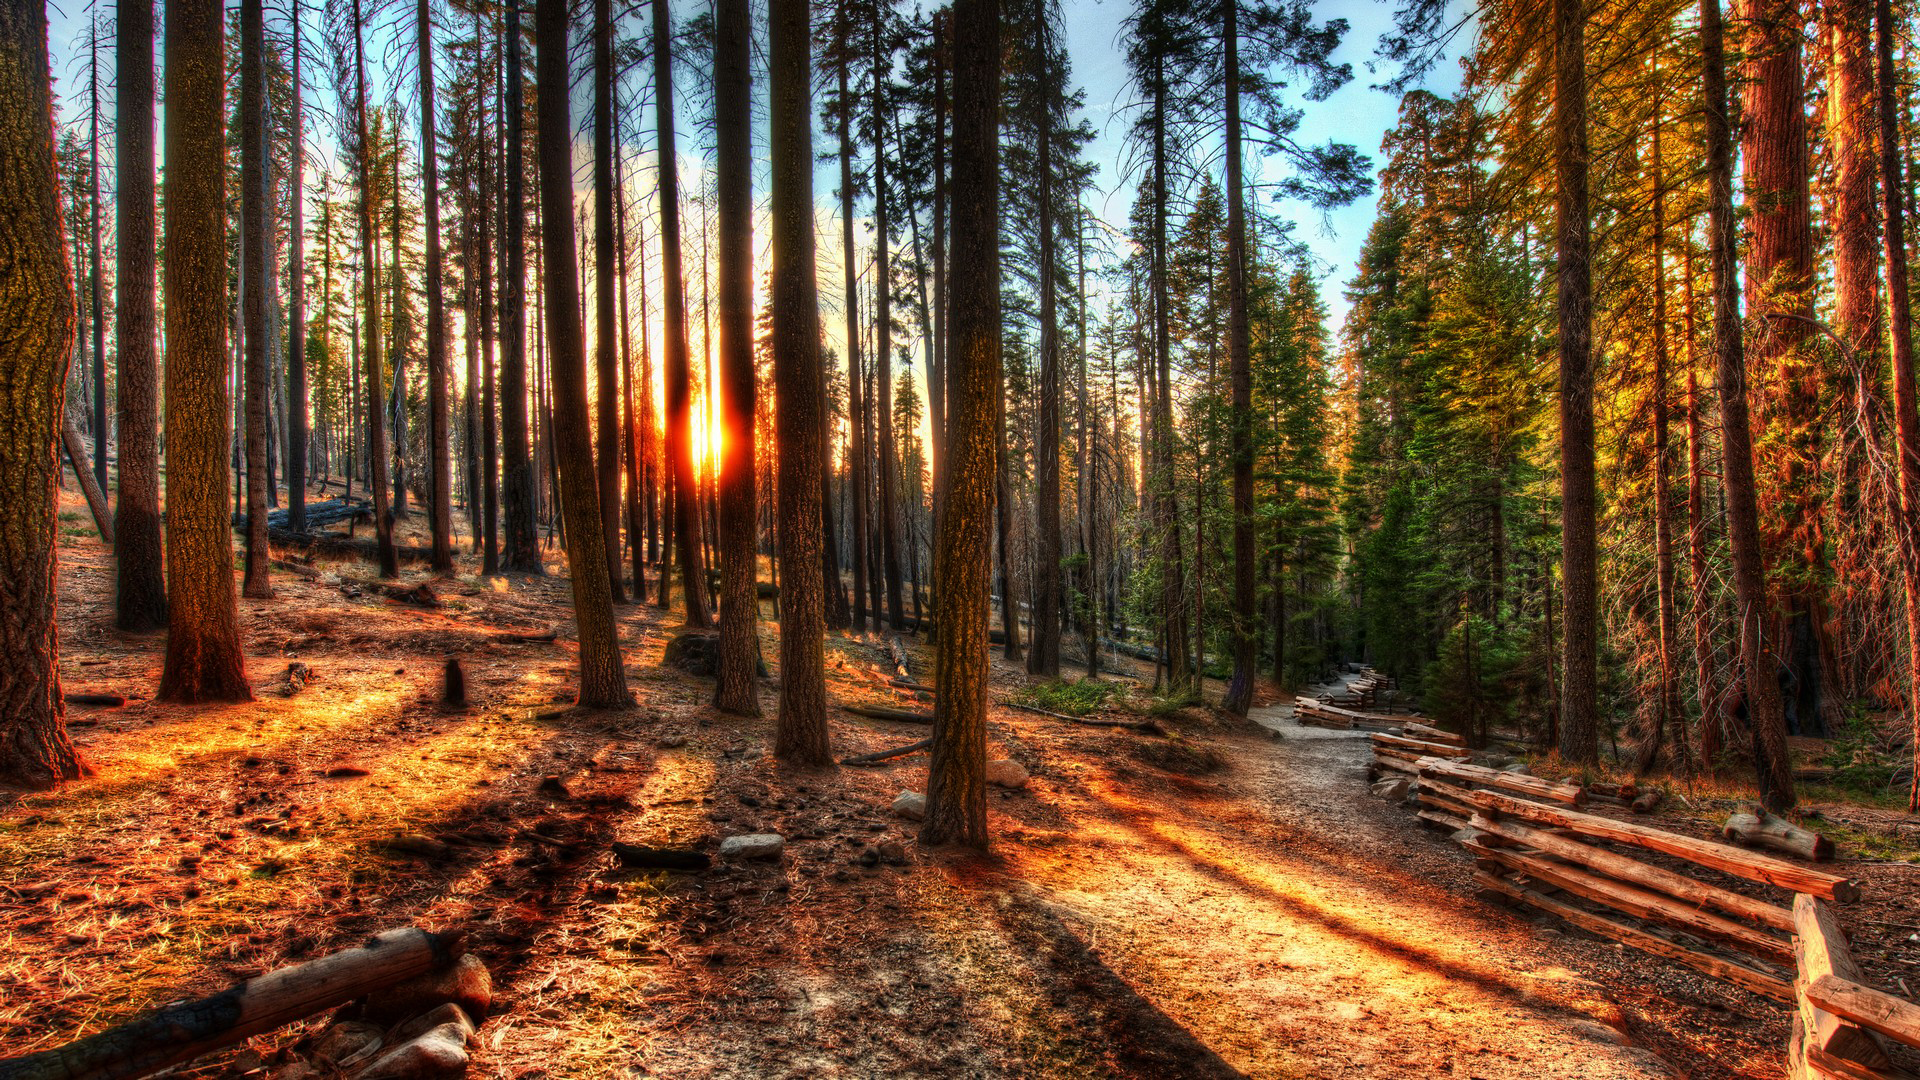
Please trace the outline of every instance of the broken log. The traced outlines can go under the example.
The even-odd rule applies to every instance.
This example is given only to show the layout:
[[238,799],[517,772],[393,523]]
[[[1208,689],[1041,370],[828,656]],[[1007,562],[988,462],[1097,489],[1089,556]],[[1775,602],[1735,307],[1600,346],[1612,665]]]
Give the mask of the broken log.
[[894,669],[895,677],[902,679],[911,679],[911,672],[908,654],[899,636],[895,634],[888,637],[886,644],[886,649]]
[[1400,733],[1403,737],[1465,748],[1468,742],[1464,736],[1411,720],[1402,721]]
[[123,695],[115,694],[67,692],[63,694],[64,703],[71,705],[117,708],[125,705],[127,700]]
[[[1810,895],[1796,895],[1793,907],[1795,937],[1797,1002],[1808,1046],[1876,1069],[1889,1067],[1890,1059],[1880,1036],[1814,1001],[1810,988],[1826,979],[1859,985],[1864,979],[1831,908]],[[1822,986],[1823,993],[1831,988],[1831,983]],[[1843,997],[1841,1004],[1851,1004]]]
[[450,966],[465,952],[459,936],[443,936],[415,928],[389,930],[359,946],[247,980],[211,997],[167,1005],[137,1020],[64,1046],[0,1063],[0,1080],[113,1080],[150,1074],[404,981]]
[[1859,899],[1859,886],[1846,878],[1720,843],[1692,838],[1628,821],[1621,821],[1485,791],[1475,793],[1476,806],[1535,823],[1566,828],[1588,837],[1638,847],[1681,858],[1742,878],[1844,903]]
[[890,687],[917,692],[932,694],[936,693],[935,687],[919,683],[903,678],[895,678],[887,681]]
[[1086,726],[1122,728],[1149,734],[1164,735],[1165,731],[1159,725],[1149,722],[1114,720],[1091,717],[1079,717],[1008,701],[998,701],[993,703],[1004,707]]
[[930,750],[933,739],[927,738],[901,746],[867,754],[843,758],[840,764],[847,765],[868,765],[877,764],[925,750]]
[[1561,784],[1524,774],[1506,772],[1472,764],[1449,762],[1436,758],[1433,774],[1464,783],[1476,784],[1554,801],[1577,807],[1584,804],[1586,797],[1584,789],[1576,785]]
[[615,841],[611,845],[611,850],[622,865],[634,869],[661,869],[687,871],[705,870],[711,866],[711,857],[705,853],[689,850],[654,848]]
[[[1650,889],[1591,873],[1584,869],[1474,841],[1463,841],[1461,845],[1477,856],[1493,860],[1522,874],[1621,913],[1736,946],[1747,953],[1783,963],[1792,960],[1792,943],[1712,912],[1683,904]],[[1476,816],[1470,823],[1484,834],[1512,839],[1484,816]],[[1560,854],[1550,846],[1535,845],[1548,854]]]
[[441,605],[430,585],[426,583],[410,586],[360,579],[343,580],[343,588],[356,588],[379,595],[395,602],[428,609],[438,609]]
[[1432,742],[1382,733],[1376,733],[1369,736],[1375,748],[1390,747],[1411,752],[1445,758],[1460,756],[1462,747],[1453,744]]
[[856,705],[841,705],[841,709],[854,715],[874,719],[930,725],[933,721],[933,713]]
[[1648,814],[1654,812],[1663,801],[1664,793],[1657,789],[1641,793],[1635,796],[1630,803],[1630,808],[1633,813],[1640,814]]
[[[1631,887],[1653,891],[1681,902],[1690,909],[1708,908],[1750,920],[1783,932],[1793,931],[1793,914],[1786,908],[1568,838],[1480,813],[1475,817],[1475,826],[1485,833],[1572,862],[1610,876]],[[1783,960],[1788,956],[1785,938],[1755,948],[1777,952]]]
[[281,559],[270,559],[271,568],[294,574],[310,580],[323,580],[323,573],[311,566],[303,563]]
[[523,644],[544,643],[551,643],[557,640],[557,631],[550,631],[527,633],[515,632],[497,633],[490,636],[488,640],[493,643]]
[[[313,554],[373,562],[377,559],[377,547],[374,540],[354,537],[332,532],[305,533],[269,526],[269,546],[302,550]],[[398,560],[404,562],[430,562],[431,548],[419,545],[396,545],[395,550]]]
[[1784,971],[1765,969],[1757,962],[1743,962],[1690,947],[1654,930],[1637,927],[1588,911],[1483,870],[1476,870],[1472,878],[1475,884],[1556,916],[1583,930],[1619,941],[1648,953],[1674,960],[1763,996],[1784,1002],[1793,1000],[1793,990]]
[[62,441],[71,467],[81,487],[102,542],[111,547],[114,542],[111,514],[104,494],[94,476],[82,438],[74,427],[71,420],[67,420],[62,426]]
[[1729,817],[1722,830],[1723,837],[1729,841],[1774,849],[1815,861],[1829,861],[1836,851],[1831,839],[1777,816],[1756,804]]

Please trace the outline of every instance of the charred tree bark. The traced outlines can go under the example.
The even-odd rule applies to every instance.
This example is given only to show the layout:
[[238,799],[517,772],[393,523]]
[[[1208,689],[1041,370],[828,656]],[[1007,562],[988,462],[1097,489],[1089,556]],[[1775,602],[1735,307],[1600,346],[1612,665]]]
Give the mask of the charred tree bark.
[[267,531],[268,478],[267,473],[268,303],[271,228],[264,43],[264,0],[242,0],[239,105],[241,137],[241,239],[243,251],[241,281],[244,326],[243,353],[245,478],[247,517],[243,595],[258,599],[272,598]]
[[722,711],[750,717],[760,714],[755,678],[758,659],[755,533],[755,429],[756,388],[752,334],[753,240],[752,233],[751,84],[751,32],[748,0],[719,0],[716,6],[715,98],[717,150],[721,386],[724,412],[722,459],[719,481],[721,602],[719,659],[714,705]]
[[824,680],[824,605],[820,525],[825,443],[821,420],[825,410],[815,256],[809,3],[805,0],[769,0],[769,49],[772,264],[770,296],[775,387],[781,623],[780,697],[774,754],[781,759],[812,765],[830,764]]
[[154,106],[154,9],[152,0],[121,0],[117,8],[116,239],[117,278],[117,399],[119,444],[118,493],[115,510],[116,628],[137,633],[162,629],[166,624],[165,560],[159,510],[159,370],[156,344],[155,167],[153,140]]
[[612,0],[594,0],[594,174],[596,438],[596,459],[600,512],[612,603],[625,604],[620,546],[621,474],[621,447],[619,418],[620,388],[617,356],[618,330],[615,299],[616,272],[614,202],[613,31]]
[[1555,0],[1556,79],[1555,118],[1556,135],[1560,441],[1562,482],[1563,653],[1559,748],[1563,757],[1575,762],[1594,762],[1598,757],[1597,653],[1598,587],[1597,572],[1591,273],[1589,249],[1587,106],[1584,33],[1586,16],[1583,0]]

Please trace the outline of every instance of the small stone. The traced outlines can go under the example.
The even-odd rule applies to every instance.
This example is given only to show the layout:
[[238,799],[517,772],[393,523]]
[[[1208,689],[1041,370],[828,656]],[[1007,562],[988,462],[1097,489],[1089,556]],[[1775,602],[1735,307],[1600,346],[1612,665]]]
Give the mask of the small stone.
[[1025,787],[1030,777],[1026,768],[1016,761],[1009,759],[999,759],[988,763],[985,773],[985,778],[988,783],[1005,788],[1016,789]]
[[1410,786],[1409,778],[1401,776],[1383,779],[1374,783],[1371,788],[1372,794],[1390,801],[1396,801],[1404,799]]
[[926,798],[923,794],[912,792],[901,792],[894,799],[891,806],[892,812],[899,817],[916,821],[923,820],[926,812]]
[[470,1038],[476,1031],[476,1027],[459,1005],[449,1001],[424,1014],[404,1022],[394,1029],[390,1041],[395,1043],[408,1042],[430,1031],[446,1026],[456,1027],[464,1033],[464,1037]]
[[428,1011],[447,1001],[458,1004],[467,1015],[476,1019],[484,1019],[492,1002],[491,977],[484,963],[474,954],[466,954],[455,964],[443,971],[430,973],[368,996],[365,1013],[367,1019],[377,1024],[390,1025]]
[[857,865],[870,868],[878,865],[881,856],[875,849],[866,849],[849,861]]
[[778,858],[784,850],[785,841],[782,835],[771,833],[737,835],[725,838],[720,845],[721,858],[734,859],[765,859]]
[[1499,771],[1522,775],[1531,775],[1529,767],[1524,763],[1516,763],[1504,767]]
[[1595,1041],[1615,1045],[1626,1045],[1628,1040],[1624,1033],[1609,1025],[1588,1020],[1572,1020],[1568,1025],[1573,1031]]
[[463,1075],[468,1064],[467,1033],[456,1024],[446,1024],[436,1028],[385,1053],[358,1075],[358,1080],[432,1080]]
[[876,856],[885,861],[890,865],[903,865],[908,861],[906,846],[896,841],[885,841],[871,849]]
[[673,734],[660,737],[655,744],[661,749],[673,749],[685,746],[689,738],[683,734]]
[[379,1025],[358,1021],[343,1021],[328,1028],[316,1042],[312,1055],[318,1060],[335,1065],[360,1059],[378,1048],[384,1039],[385,1029]]

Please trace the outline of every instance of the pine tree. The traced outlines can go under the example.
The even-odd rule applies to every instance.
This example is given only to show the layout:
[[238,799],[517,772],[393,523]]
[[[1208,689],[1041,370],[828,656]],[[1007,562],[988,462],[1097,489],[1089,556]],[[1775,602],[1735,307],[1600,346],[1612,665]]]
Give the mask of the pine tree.
[[115,510],[116,628],[136,633],[158,630],[167,624],[164,560],[159,508],[159,373],[156,340],[155,177],[152,138],[154,103],[154,12],[151,0],[122,0],[117,10],[117,121],[115,126],[117,303],[116,318],[117,394],[119,446],[118,493]]

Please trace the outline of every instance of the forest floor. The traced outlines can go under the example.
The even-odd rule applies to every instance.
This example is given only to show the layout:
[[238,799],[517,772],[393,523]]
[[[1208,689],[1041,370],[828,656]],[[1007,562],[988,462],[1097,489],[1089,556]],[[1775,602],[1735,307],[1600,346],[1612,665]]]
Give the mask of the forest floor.
[[[505,1077],[1644,1077],[1779,1077],[1788,1021],[1782,1007],[1646,956],[1474,901],[1467,857],[1365,787],[1366,738],[1302,727],[1269,703],[1248,723],[1195,707],[1158,717],[1166,738],[994,708],[990,753],[1020,761],[1033,776],[1024,791],[991,790],[992,855],[917,851],[913,826],[888,812],[895,793],[924,788],[924,754],[875,768],[792,769],[771,759],[775,683],[762,680],[763,719],[726,718],[708,706],[712,683],[660,664],[678,617],[646,604],[622,609],[621,628],[638,709],[602,713],[568,710],[574,649],[567,583],[558,577],[439,581],[440,609],[409,608],[353,587],[369,568],[332,563],[321,580],[276,574],[274,600],[241,602],[256,703],[192,709],[153,703],[164,638],[123,636],[111,628],[111,559],[78,516],[63,518],[60,628],[67,691],[127,694],[122,709],[70,708],[70,725],[96,775],[52,794],[0,795],[0,1057],[55,1045],[163,1003],[350,944],[397,924],[460,931],[493,971],[499,1003],[482,1031],[474,1075]],[[1872,976],[1920,983],[1916,867],[1850,862],[1872,899],[1843,913]],[[610,842],[711,849],[721,836],[767,830],[788,838],[784,858],[683,874],[622,870]],[[834,635],[827,646],[830,699],[913,708],[912,693],[887,687],[878,643]],[[927,729],[835,712],[831,738],[840,757],[911,742]],[[311,1027],[298,1025],[193,1069],[195,1076],[262,1075]],[[474,704],[454,713],[436,706],[444,658],[462,658]],[[291,662],[309,665],[313,683],[289,697],[276,692]],[[1027,677],[1002,661],[991,693],[1004,701]],[[505,642],[495,635],[550,631],[556,642]],[[763,649],[777,658],[777,625],[766,623]],[[927,676],[928,652],[914,645],[915,675]]]

